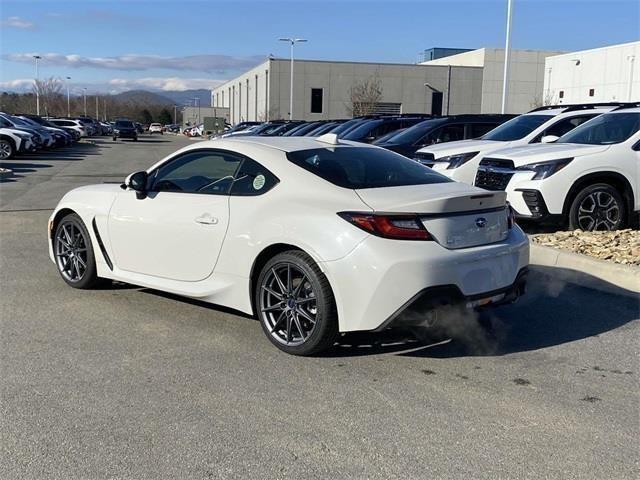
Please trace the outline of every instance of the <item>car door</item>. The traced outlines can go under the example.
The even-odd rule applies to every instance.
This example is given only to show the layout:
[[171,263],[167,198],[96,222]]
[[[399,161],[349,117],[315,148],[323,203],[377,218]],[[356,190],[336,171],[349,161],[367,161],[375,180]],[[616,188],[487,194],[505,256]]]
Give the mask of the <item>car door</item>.
[[174,280],[192,282],[205,279],[212,273],[224,240],[229,222],[229,190],[243,157],[231,152],[209,149],[199,149],[180,154],[149,173],[148,190],[145,196],[130,190],[121,191],[112,205],[109,216],[109,235],[114,256],[114,263],[120,269],[131,272]]

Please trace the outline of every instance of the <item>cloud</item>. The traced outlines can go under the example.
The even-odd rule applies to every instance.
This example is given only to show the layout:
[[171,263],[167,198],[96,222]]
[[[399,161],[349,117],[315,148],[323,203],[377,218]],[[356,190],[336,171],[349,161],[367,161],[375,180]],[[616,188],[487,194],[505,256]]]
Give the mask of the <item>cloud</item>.
[[16,80],[4,81],[0,81],[0,89],[7,91],[27,91],[31,90],[34,85],[34,79],[14,79]]
[[23,19],[17,16],[11,16],[3,20],[0,24],[2,27],[22,29],[34,29],[36,25],[32,22]]
[[[46,65],[75,68],[91,68],[130,71],[140,71],[154,69],[177,70],[185,70],[223,73],[229,71],[243,70],[253,67],[264,60],[264,56],[236,57],[225,55],[196,55],[177,57],[168,57],[153,55],[145,55],[131,54],[108,57],[88,57],[75,54],[66,55],[55,53],[42,54],[42,63]],[[28,63],[33,62],[33,53],[18,53],[16,54],[3,54],[2,58],[9,61]]]
[[[129,79],[115,78],[106,82],[78,82],[70,83],[69,85],[72,92],[78,92],[86,87],[89,93],[107,93],[114,94],[135,89],[141,89],[153,91],[182,91],[194,89],[206,89],[210,90],[224,83],[226,80],[203,78],[158,77],[157,77],[146,77],[148,78]],[[25,92],[31,92],[33,88],[34,79],[15,79],[0,82],[0,91]]]
[[212,89],[222,84],[226,80],[218,80],[203,78],[189,78],[167,77],[147,77],[149,78],[129,79],[113,79],[108,82],[109,86],[114,90],[122,91],[126,90],[143,88],[147,89],[165,91],[181,91],[195,89]]

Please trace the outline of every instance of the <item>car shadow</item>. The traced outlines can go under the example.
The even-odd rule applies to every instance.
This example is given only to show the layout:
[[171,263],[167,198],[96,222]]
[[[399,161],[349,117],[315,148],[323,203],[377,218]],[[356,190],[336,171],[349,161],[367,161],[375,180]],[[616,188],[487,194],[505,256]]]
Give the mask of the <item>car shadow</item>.
[[0,167],[10,169],[11,173],[4,175],[0,177],[0,183],[10,183],[15,182],[19,179],[24,177],[24,174],[35,172],[40,169],[53,167],[51,166],[53,165],[37,163],[17,162],[12,161],[10,162],[0,161]]
[[[451,311],[441,319],[436,327],[395,328],[379,333],[361,332],[344,335],[337,344],[323,355],[336,357],[391,353],[403,356],[443,358],[478,356],[496,356],[545,348],[596,336],[618,328],[640,317],[640,301],[629,292],[597,278],[583,273],[552,267],[532,266],[527,293],[518,303],[501,306],[480,313],[472,311]],[[583,286],[606,288],[607,292]]]

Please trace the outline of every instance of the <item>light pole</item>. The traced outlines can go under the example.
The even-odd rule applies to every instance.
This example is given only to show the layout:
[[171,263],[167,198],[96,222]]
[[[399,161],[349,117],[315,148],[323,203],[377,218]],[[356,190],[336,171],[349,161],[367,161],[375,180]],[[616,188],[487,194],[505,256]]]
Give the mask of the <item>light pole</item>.
[[40,92],[39,77],[38,60],[42,58],[41,56],[37,55],[32,55],[35,60],[36,77],[35,81],[36,91],[36,113],[39,117],[40,113]]
[[177,105],[174,104],[174,122],[173,122],[175,126],[177,123]]
[[70,93],[68,80],[72,79],[70,78],[72,77],[66,76],[66,81],[65,79],[67,94],[67,117],[70,117]]
[[296,38],[280,38],[279,41],[287,42],[290,43],[290,95],[289,116],[289,120],[292,120],[293,110],[293,82],[294,60],[294,44],[308,41],[306,39]]
[[96,107],[96,120],[99,120],[99,99],[97,93],[95,97]]
[[512,0],[507,0],[507,20],[506,31],[505,52],[504,61],[503,82],[503,86],[501,110],[502,114],[506,113],[507,103],[508,89],[510,58],[511,35],[512,13]]
[[87,114],[87,107],[86,96],[86,92],[87,88],[85,87],[83,88],[84,106],[84,115],[86,118]]

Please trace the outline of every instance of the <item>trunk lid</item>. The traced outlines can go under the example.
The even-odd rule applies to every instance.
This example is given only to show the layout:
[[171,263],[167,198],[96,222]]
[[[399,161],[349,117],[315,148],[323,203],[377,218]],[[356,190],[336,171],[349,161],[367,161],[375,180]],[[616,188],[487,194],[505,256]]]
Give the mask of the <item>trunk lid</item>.
[[504,240],[508,234],[508,210],[506,206],[506,193],[501,191],[491,192],[457,182],[448,182],[439,184],[433,184],[356,190],[363,202],[377,213],[390,213],[417,214],[427,230],[436,241],[445,248],[452,249],[465,248],[493,243]]

